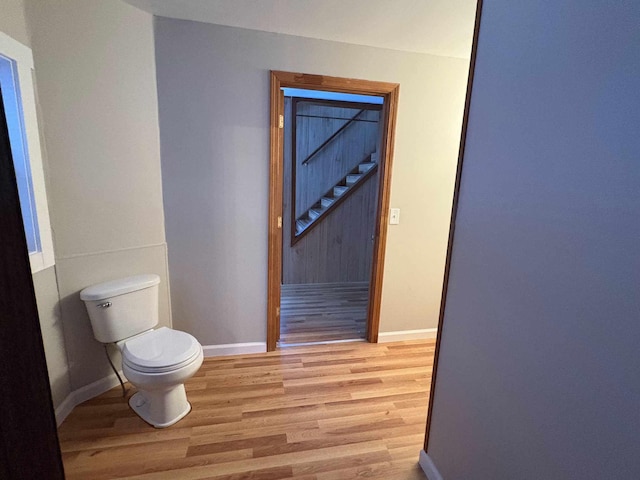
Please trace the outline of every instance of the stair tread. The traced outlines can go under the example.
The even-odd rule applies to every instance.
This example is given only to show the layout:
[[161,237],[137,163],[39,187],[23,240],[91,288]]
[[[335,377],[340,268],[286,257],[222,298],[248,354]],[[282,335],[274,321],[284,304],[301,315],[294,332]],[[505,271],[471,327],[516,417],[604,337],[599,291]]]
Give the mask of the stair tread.
[[348,174],[346,178],[346,181],[347,185],[353,184],[357,182],[362,176],[361,174]]
[[322,210],[316,209],[310,209],[307,213],[308,217],[312,220],[314,220],[319,217],[322,213]]
[[358,169],[360,173],[364,173],[372,168],[377,163],[373,162],[364,162],[358,165]]

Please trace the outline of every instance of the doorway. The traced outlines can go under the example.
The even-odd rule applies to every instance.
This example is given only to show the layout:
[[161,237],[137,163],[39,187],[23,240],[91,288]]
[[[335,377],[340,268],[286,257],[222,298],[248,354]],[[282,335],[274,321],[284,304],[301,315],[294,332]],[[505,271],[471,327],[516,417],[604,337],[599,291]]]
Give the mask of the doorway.
[[[267,319],[267,350],[274,351],[280,339],[283,345],[333,340],[362,339],[377,343],[393,144],[399,84],[283,72],[271,72],[271,126],[269,264]],[[344,228],[336,237],[335,230],[344,220],[341,216],[357,213],[356,225],[347,235]],[[342,243],[331,250],[327,238]],[[313,328],[301,333],[310,323],[315,322]],[[341,155],[346,149],[353,150],[351,155]],[[289,89],[286,101],[284,89]],[[370,217],[358,212],[370,212]],[[322,126],[311,130],[311,125]]]
[[381,115],[383,104],[383,97],[300,89],[284,88],[284,136],[283,237],[280,327],[280,346],[359,340],[365,339],[366,321],[377,199]]

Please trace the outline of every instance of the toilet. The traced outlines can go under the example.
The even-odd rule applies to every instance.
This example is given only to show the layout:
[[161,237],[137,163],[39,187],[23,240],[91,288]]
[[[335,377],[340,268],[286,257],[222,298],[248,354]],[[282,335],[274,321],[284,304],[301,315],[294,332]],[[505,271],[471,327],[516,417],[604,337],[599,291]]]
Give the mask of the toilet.
[[165,327],[155,328],[158,323],[158,291],[160,280],[159,275],[147,274],[129,277],[93,285],[82,290],[79,295],[86,305],[95,338],[102,343],[115,343],[122,353],[122,369],[125,376],[138,390],[129,400],[129,405],[144,421],[157,428],[164,428],[173,425],[189,413],[192,408],[186,397],[184,382],[197,372],[203,361],[203,348],[191,334]]

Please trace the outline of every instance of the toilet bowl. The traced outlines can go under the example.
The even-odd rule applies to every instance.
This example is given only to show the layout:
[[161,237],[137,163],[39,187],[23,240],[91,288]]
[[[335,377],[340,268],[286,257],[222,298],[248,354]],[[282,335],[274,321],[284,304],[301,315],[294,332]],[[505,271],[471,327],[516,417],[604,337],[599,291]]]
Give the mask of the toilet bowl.
[[124,375],[138,390],[129,400],[130,407],[146,422],[157,428],[167,427],[177,422],[190,412],[191,406],[187,399],[184,382],[197,372],[203,361],[202,347],[192,336],[183,332],[161,327],[160,329],[147,332],[119,344],[122,354]]
[[95,338],[102,343],[116,343],[122,354],[122,369],[125,376],[138,391],[129,399],[129,405],[144,421],[157,428],[164,428],[176,423],[190,412],[191,406],[187,399],[184,382],[197,372],[203,361],[203,350],[198,341],[188,333],[164,327],[154,329],[158,321],[158,285],[160,281],[158,275],[139,275],[87,287],[79,294],[87,307]]

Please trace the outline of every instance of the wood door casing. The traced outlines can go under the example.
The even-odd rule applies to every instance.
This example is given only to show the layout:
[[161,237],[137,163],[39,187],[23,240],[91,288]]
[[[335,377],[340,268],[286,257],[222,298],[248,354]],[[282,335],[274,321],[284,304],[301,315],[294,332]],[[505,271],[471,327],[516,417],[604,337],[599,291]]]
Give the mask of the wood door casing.
[[267,324],[267,351],[274,351],[280,334],[280,290],[282,274],[282,228],[283,206],[282,202],[283,192],[283,165],[282,156],[284,140],[284,129],[280,127],[280,118],[284,119],[284,94],[280,88],[273,89],[274,77],[272,72],[271,77],[271,89],[270,144],[270,167],[269,200],[268,257]]
[[382,115],[382,131],[380,153],[380,164],[378,174],[380,179],[374,239],[372,269],[370,285],[370,295],[367,318],[367,340],[372,343],[376,343],[378,339],[380,309],[390,193],[391,172],[399,90],[399,84],[289,72],[271,71],[271,95],[269,207],[268,248],[267,351],[275,351],[280,329],[279,320],[280,288],[282,277],[282,237],[283,193],[283,130],[280,126],[280,118],[284,118],[284,103],[282,87],[291,87],[347,93],[377,95],[384,97]]

